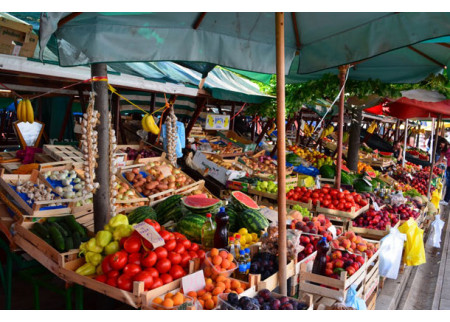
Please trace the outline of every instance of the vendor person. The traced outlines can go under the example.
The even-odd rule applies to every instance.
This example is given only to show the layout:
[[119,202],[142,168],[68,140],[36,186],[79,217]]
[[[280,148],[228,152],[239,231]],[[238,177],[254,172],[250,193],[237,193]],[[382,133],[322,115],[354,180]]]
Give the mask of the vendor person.
[[400,141],[395,141],[393,144],[393,155],[394,157],[397,161],[397,163],[401,163],[403,156],[403,149]]

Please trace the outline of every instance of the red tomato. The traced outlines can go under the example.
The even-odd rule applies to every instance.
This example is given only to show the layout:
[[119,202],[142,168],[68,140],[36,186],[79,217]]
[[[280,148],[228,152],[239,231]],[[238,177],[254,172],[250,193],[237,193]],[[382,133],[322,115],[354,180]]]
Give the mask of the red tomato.
[[339,204],[339,200],[333,200],[332,202],[333,206],[337,207]]
[[183,268],[179,265],[174,265],[170,270],[170,274],[174,280],[176,280],[186,275],[186,273]]
[[300,198],[300,194],[296,193],[292,196],[293,200],[294,200],[298,201]]
[[140,281],[144,282],[144,290],[148,290],[152,287],[153,283],[153,278],[150,272],[144,271],[141,272],[134,276],[133,281]]
[[143,253],[141,258],[141,262],[142,266],[147,267],[152,267],[156,264],[157,258],[158,260],[156,253],[153,251],[148,251],[144,253]]
[[191,259],[198,258],[198,256],[196,252],[194,251],[188,251],[188,253],[191,258]]
[[131,277],[127,275],[123,274],[117,280],[117,287],[123,290],[128,291],[132,291],[133,285]]
[[134,253],[139,252],[139,251],[141,247],[141,241],[139,237],[134,236],[130,236],[124,243],[124,250],[129,253]]
[[323,202],[323,206],[326,208],[328,208],[329,207],[331,203],[330,200],[324,200]]
[[354,201],[353,195],[352,197],[350,194],[347,194],[345,198],[347,202],[350,202]]
[[349,209],[350,210],[352,206],[352,203],[348,202],[346,202],[345,205],[346,209]]
[[359,203],[359,205],[363,207],[367,205],[367,200],[363,199],[361,199]]
[[106,274],[113,270],[112,269],[110,263],[110,258],[112,257],[112,253],[111,255],[107,255],[103,260],[101,265],[103,273]]
[[108,279],[106,275],[100,275],[96,277],[95,280],[100,281],[98,282],[106,283],[107,279]]
[[109,286],[117,287],[117,277],[110,277],[106,280],[106,284],[111,285]]
[[336,189],[331,189],[330,192],[330,196],[331,194],[332,198],[335,198],[337,196],[338,192]]
[[181,239],[180,241],[182,242],[186,250],[190,248],[192,243],[187,239]]
[[339,192],[337,195],[338,199],[342,200],[342,198],[343,200],[345,196],[343,192]]
[[156,268],[152,267],[151,268],[147,268],[143,271],[146,271],[150,273],[154,280],[157,278],[159,278],[159,273]]
[[153,227],[154,227],[157,232],[160,232],[161,230],[160,224],[156,221],[151,219],[145,219],[144,222],[145,222]]
[[206,254],[204,250],[199,249],[197,252],[198,258],[199,258],[203,261],[205,258]]
[[155,254],[156,253],[158,260],[165,258],[168,256],[168,252],[166,248],[162,247],[159,247],[154,250]]
[[154,279],[153,282],[153,286],[152,284],[151,289],[154,289],[160,287],[164,285],[162,280],[160,279],[162,278],[157,277],[159,278]]
[[319,198],[319,193],[314,192],[313,194],[312,192],[312,198]]
[[107,277],[110,278],[116,278],[120,275],[119,271],[118,271],[112,270],[114,271],[109,271],[111,272],[107,273]]
[[164,285],[170,283],[174,280],[173,277],[169,274],[165,273],[160,276],[160,278],[162,281]]
[[343,191],[344,195],[348,195],[351,193],[349,192],[351,191],[345,190]]
[[187,237],[182,234],[177,232],[173,232],[172,234],[175,238],[176,239],[187,239],[185,238]]
[[322,191],[324,195],[327,195],[329,193],[330,189],[328,188],[322,188]]
[[320,199],[315,198],[313,200],[312,198],[312,203],[313,205],[317,205],[319,200]]
[[179,254],[181,254],[185,252],[185,250],[184,243],[181,241],[177,241],[177,244],[174,250],[176,252]]
[[162,274],[166,273],[170,270],[171,266],[171,263],[169,259],[165,258],[161,259],[160,258],[156,264],[156,268],[160,274]]
[[140,239],[143,247],[144,251],[148,251],[153,250],[153,246],[147,239],[143,238]]
[[330,185],[329,184],[325,184],[324,183],[323,188],[330,188]]
[[124,267],[123,272],[123,274],[128,276],[131,277],[135,276],[137,274],[142,270],[140,266],[141,265],[133,264],[128,264]]
[[194,251],[198,251],[199,247],[199,245],[195,243],[191,243],[191,245],[190,250]]
[[159,232],[159,233],[161,237],[166,243],[167,244],[168,239],[169,241],[170,236],[170,232],[166,230],[162,231]]
[[112,269],[117,270],[121,270],[126,265],[128,260],[128,253],[122,250],[115,253],[114,253],[110,259],[110,265]]
[[140,266],[141,264],[141,253],[133,253],[128,256],[128,264],[135,264]]
[[174,250],[177,244],[177,241],[174,239],[170,239],[172,240],[167,240],[164,246],[165,250],[166,248],[168,252],[169,252]]
[[120,249],[124,249],[123,248],[125,241],[129,238],[127,237],[122,237],[119,242],[119,245]]
[[188,253],[184,253],[183,255],[182,253],[182,258],[181,263],[180,263],[183,268],[188,267],[189,263],[189,262],[191,259],[190,255]]
[[172,264],[173,265],[175,265],[181,263],[182,257],[181,255],[175,252],[171,252],[168,254],[168,258]]

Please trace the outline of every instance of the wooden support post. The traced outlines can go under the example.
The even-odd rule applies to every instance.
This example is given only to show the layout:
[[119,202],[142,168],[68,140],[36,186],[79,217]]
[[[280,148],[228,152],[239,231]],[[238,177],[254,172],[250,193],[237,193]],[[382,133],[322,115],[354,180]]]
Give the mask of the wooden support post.
[[[94,228],[95,232],[102,230],[108,222],[110,218],[110,188],[109,184],[110,178],[110,161],[109,153],[110,143],[109,136],[108,91],[107,82],[99,81],[93,82],[93,89],[96,93],[95,104],[95,109],[99,111],[100,115],[100,123],[97,127],[98,137],[98,157],[97,161],[98,165],[96,169],[96,180],[100,185],[93,197],[94,211]],[[91,65],[91,77],[107,77],[107,68],[105,63],[96,63]]]
[[339,71],[340,87],[343,88],[341,92],[339,104],[339,111],[337,124],[338,128],[337,156],[336,177],[335,187],[340,190],[341,180],[342,157],[343,137],[344,110],[345,92],[345,81],[346,75],[349,65],[339,66]]
[[68,103],[66,107],[66,112],[63,121],[58,139],[60,141],[62,141],[63,140],[69,118],[72,114],[72,107],[74,99],[74,96],[71,96]]
[[234,131],[235,119],[231,119],[234,115],[235,114],[235,110],[236,104],[233,102],[232,104],[230,118],[230,128],[233,132]]
[[206,102],[206,98],[202,98],[197,100],[197,107],[186,129],[186,135],[185,133],[186,140],[187,140],[189,136],[192,129],[201,113],[205,107]]
[[436,138],[434,142],[433,143],[432,157],[430,169],[430,173],[427,191],[427,196],[428,200],[431,200],[430,196],[431,190],[431,185],[433,173],[433,169],[435,164],[436,157],[436,153],[437,147],[440,122],[442,121],[442,114],[440,114],[437,122],[436,129]]
[[399,132],[401,121],[399,120],[397,120],[395,130],[394,138],[394,142],[398,140],[399,139],[398,135],[399,137]]
[[302,114],[302,112],[303,114],[302,109],[298,115],[297,122],[297,126],[296,137],[295,144],[298,145],[299,143],[300,132],[301,128]]
[[285,64],[284,13],[278,11],[275,15],[276,31],[276,61],[277,83],[277,142],[278,150],[277,159],[278,165],[277,169],[278,179],[278,228],[279,238],[278,236],[279,268],[280,294],[287,296],[287,280],[286,271],[287,261],[286,257],[287,253],[286,228],[286,192],[285,181],[286,183],[285,170],[286,159],[285,150]]

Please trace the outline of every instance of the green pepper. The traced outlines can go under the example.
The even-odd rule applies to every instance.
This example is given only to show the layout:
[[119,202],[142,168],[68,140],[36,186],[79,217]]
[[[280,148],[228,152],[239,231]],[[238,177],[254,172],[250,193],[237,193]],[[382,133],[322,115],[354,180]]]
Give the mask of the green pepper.
[[87,244],[86,242],[82,243],[81,243],[79,247],[79,252],[78,256],[80,256],[86,253],[87,251],[88,253]]
[[108,255],[112,254],[118,251],[119,251],[119,242],[117,241],[111,241],[106,247],[105,245],[104,252],[107,256]]
[[94,275],[96,272],[96,266],[90,263],[87,263],[83,265],[76,270],[76,273],[80,275],[85,276]]
[[90,252],[101,253],[103,251],[103,247],[97,245],[96,240],[95,238],[91,238],[87,243],[87,250]]
[[104,227],[104,230],[108,231],[112,233],[113,232],[113,228],[108,224],[107,223]]
[[109,225],[113,228],[115,228],[121,225],[129,225],[128,217],[122,214],[118,214],[109,221]]
[[86,262],[89,263],[94,264],[92,265],[97,266],[102,262],[102,258],[103,259],[101,254],[93,252],[87,252],[85,256]]
[[104,230],[100,230],[102,231],[98,231],[95,238],[96,238],[96,244],[101,247],[104,247],[109,244],[112,238],[112,233],[108,231]]
[[124,237],[127,237],[131,235],[133,231],[133,229],[130,225],[126,224],[128,225],[123,224],[118,226],[114,229],[113,236],[114,240],[119,240]]

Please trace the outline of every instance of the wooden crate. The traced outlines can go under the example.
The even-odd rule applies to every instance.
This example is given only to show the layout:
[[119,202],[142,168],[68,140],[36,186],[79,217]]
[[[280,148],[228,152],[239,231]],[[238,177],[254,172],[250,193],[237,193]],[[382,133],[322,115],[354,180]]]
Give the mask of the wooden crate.
[[317,251],[314,251],[314,252],[303,259],[303,260],[299,261],[295,260],[295,274],[292,280],[291,289],[291,294],[297,294],[299,290],[298,288],[300,280],[301,269],[300,268],[302,264],[306,264],[306,271],[310,272],[312,269],[313,263],[315,258],[317,254]]
[[[25,202],[20,196],[10,185],[16,186],[19,181],[21,182],[30,181],[36,184],[42,183],[48,187],[51,188],[50,184],[45,180],[43,181],[39,179],[39,171],[33,170],[32,174],[28,175],[17,175],[9,174],[0,176],[0,185],[13,199],[17,205],[25,211],[24,217],[28,216],[43,217],[50,217],[58,215],[71,213],[70,212],[69,204],[74,201],[71,199],[64,199],[48,201],[38,201],[34,202],[32,206]],[[55,209],[42,209],[50,204],[55,202],[62,203],[67,206],[61,208]]]
[[289,205],[300,205],[302,207],[307,209],[311,211],[314,208],[311,201],[307,203],[300,202],[293,200],[286,199],[286,204]]
[[[348,230],[354,232],[358,235],[364,238],[375,240],[380,240],[384,237],[389,234],[391,228],[390,225],[386,226],[386,230],[378,230],[360,227],[355,227],[352,225],[352,221],[349,222]],[[398,228],[400,224],[400,220],[394,227],[394,228]]]
[[52,163],[56,161],[53,157],[44,153],[38,153],[34,154],[34,161],[37,163]]
[[356,211],[354,207],[351,208],[353,209],[349,212],[341,211],[339,210],[320,207],[320,202],[319,202],[316,208],[316,212],[326,214],[342,218],[350,219],[354,219],[364,212],[368,210],[369,208],[369,204],[363,207]]
[[124,177],[120,174],[116,176],[116,180],[120,183],[125,183],[129,185],[130,189],[134,192],[136,196],[142,196],[142,197],[126,200],[117,200],[117,198],[114,204],[116,207],[116,213],[129,212],[141,206],[137,204],[140,203],[144,203],[143,205],[149,205],[149,200],[148,198],[143,196],[135,190],[131,183],[128,182]]
[[51,145],[47,144],[43,146],[44,152],[49,155],[53,158],[58,161],[71,161],[73,165],[81,166],[85,160],[84,159],[83,153],[74,147],[70,145]]
[[[249,282],[250,286],[255,286],[256,291],[262,290],[263,289],[267,289],[271,291],[272,291],[278,287],[280,283],[278,271],[269,277],[264,280],[261,280],[261,274],[249,274]],[[286,269],[286,277],[287,279],[292,277],[295,276],[295,261],[291,261],[287,264]]]
[[[185,295],[185,299],[187,298],[191,300],[192,301],[190,306],[184,305],[183,306],[184,303],[178,306],[176,306],[172,308],[166,308],[161,305],[161,304],[155,307],[154,308],[153,299],[152,301],[151,299],[149,303],[142,302],[141,310],[197,310],[196,306],[200,307],[200,304],[193,298],[189,296]],[[177,292],[181,292],[182,289],[180,284],[180,287],[170,290],[165,293],[158,296],[157,297],[164,299],[165,295],[169,293],[176,294]]]

